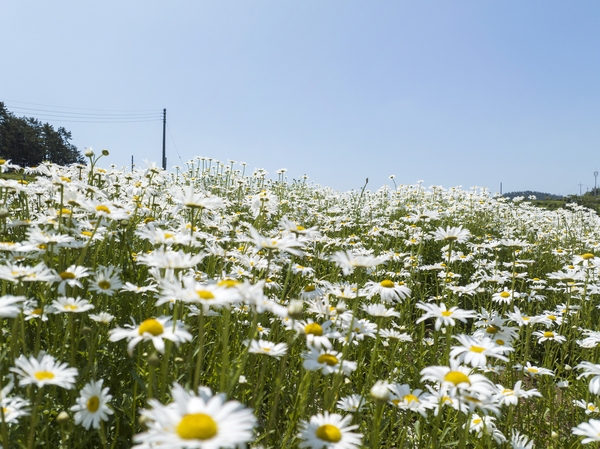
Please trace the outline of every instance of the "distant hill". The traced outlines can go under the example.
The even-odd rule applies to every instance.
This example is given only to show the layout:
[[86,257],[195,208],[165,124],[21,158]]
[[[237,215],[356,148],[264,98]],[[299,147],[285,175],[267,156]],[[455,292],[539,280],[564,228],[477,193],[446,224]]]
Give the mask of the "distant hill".
[[530,196],[535,196],[537,200],[559,200],[565,198],[562,196],[543,192],[535,191],[531,191],[519,191],[504,193],[503,196],[512,199],[516,197],[525,197],[526,200]]

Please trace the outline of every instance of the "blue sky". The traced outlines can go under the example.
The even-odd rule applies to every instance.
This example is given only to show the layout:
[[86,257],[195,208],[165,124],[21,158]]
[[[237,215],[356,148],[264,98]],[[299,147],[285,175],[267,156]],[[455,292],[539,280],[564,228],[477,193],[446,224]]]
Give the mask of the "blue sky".
[[[45,117],[49,114],[16,108],[69,111],[73,114],[125,111],[167,112],[170,133],[167,137],[168,167],[181,164],[196,155],[245,162],[273,173],[287,167],[289,179],[307,174],[312,181],[341,190],[360,188],[368,176],[372,190],[388,182],[393,173],[398,184],[424,180],[425,185],[485,186],[497,192],[502,181],[504,192],[529,189],[561,194],[578,193],[594,186],[594,170],[600,166],[600,3],[591,1],[458,1],[454,2],[318,0],[288,1],[102,1],[0,1],[0,98],[18,115]],[[50,121],[73,132],[73,143],[79,147],[108,148],[111,154],[104,164],[129,165],[133,154],[137,165],[145,158],[161,162],[162,126],[160,121],[133,123],[82,123],[63,120]]]

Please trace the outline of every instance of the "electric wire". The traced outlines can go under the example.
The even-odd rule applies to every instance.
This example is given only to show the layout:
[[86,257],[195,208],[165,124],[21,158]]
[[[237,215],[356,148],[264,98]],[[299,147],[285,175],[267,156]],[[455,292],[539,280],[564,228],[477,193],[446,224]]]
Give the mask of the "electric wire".
[[178,150],[177,145],[176,145],[168,124],[167,122],[166,124],[167,130],[174,146],[177,154],[182,164],[184,164],[184,163]]
[[2,99],[1,102],[6,102],[32,105],[48,107],[62,109],[85,110],[91,111],[114,112],[136,112],[141,113],[148,112],[154,112],[154,110],[113,110],[84,108],[68,107],[51,105],[35,103],[18,101],[14,100]]
[[[133,123],[158,121],[162,119],[162,115],[159,111],[143,110],[109,110],[95,109],[73,108],[7,100],[1,100],[8,109],[18,114],[35,115],[37,120],[52,122],[87,123]],[[11,103],[46,107],[51,109],[46,109],[24,106],[16,106]],[[81,112],[83,111],[97,111],[95,112]]]

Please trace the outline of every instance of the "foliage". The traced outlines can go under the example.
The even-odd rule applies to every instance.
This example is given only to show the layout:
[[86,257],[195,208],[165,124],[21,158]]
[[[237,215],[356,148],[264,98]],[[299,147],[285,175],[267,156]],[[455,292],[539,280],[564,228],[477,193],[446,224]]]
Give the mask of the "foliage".
[[39,165],[43,160],[63,165],[75,163],[83,163],[84,159],[76,147],[69,142],[72,138],[71,132],[62,127],[56,129],[48,123],[43,123],[34,118],[18,117],[8,111],[4,104],[0,101],[0,157],[22,167],[31,167]]

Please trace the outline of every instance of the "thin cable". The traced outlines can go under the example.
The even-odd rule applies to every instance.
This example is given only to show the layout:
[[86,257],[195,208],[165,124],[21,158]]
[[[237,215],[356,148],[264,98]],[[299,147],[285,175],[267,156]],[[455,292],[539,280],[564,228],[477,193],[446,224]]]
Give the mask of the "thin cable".
[[131,123],[150,122],[154,122],[161,121],[161,118],[151,119],[136,119],[126,120],[128,119],[120,120],[109,120],[105,119],[91,120],[63,119],[56,118],[40,117],[36,117],[37,120],[50,122],[54,122],[85,123],[112,123],[116,124],[123,123]]
[[10,109],[20,113],[32,113],[30,112],[44,113],[41,115],[72,118],[77,117],[102,118],[104,117],[109,118],[150,118],[161,117],[158,112],[151,114],[115,114],[93,113],[78,113],[49,110],[45,110],[26,108],[11,107]]
[[178,150],[177,145],[176,145],[170,130],[168,123],[166,123],[168,132],[171,139],[176,150],[178,156],[183,166],[184,163],[180,155]]
[[11,100],[5,99],[0,101],[5,102],[33,105],[40,106],[56,108],[62,109],[85,110],[91,111],[114,112],[152,112],[155,110],[111,110],[99,109],[81,108],[67,107],[51,105],[34,103]]

